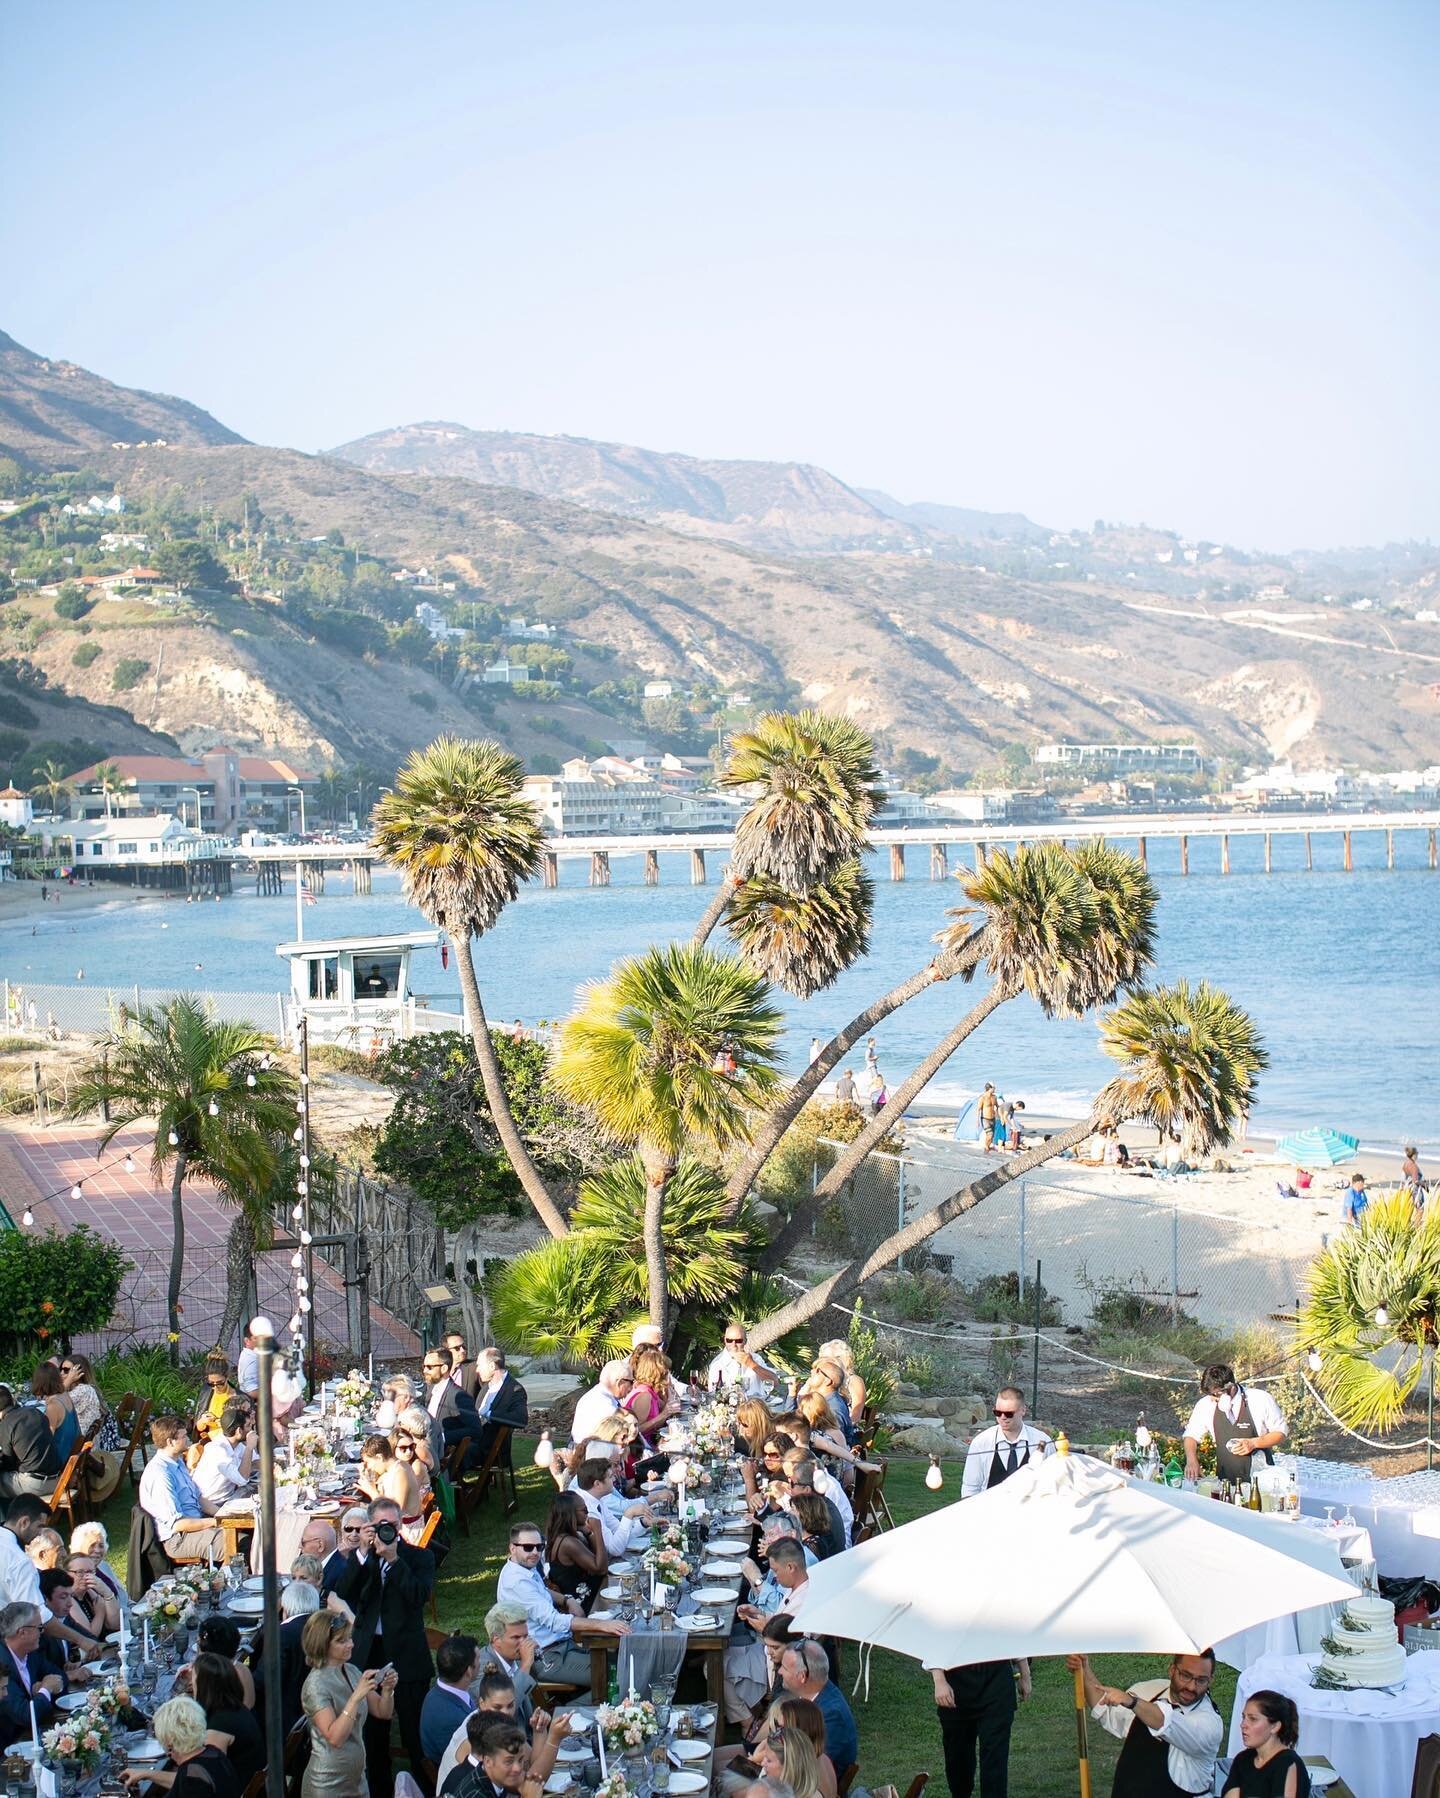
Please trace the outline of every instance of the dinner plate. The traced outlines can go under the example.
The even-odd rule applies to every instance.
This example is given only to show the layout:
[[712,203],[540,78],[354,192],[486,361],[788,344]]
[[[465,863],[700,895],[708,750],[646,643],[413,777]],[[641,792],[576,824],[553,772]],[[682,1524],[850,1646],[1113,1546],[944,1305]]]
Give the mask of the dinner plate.
[[593,1608],[589,1614],[590,1620],[613,1620],[615,1613],[610,1608]]
[[679,1628],[689,1633],[703,1633],[715,1631],[719,1626],[719,1619],[712,1613],[696,1613],[677,1617],[676,1621]]
[[688,1794],[705,1792],[710,1783],[707,1775],[682,1769],[672,1771],[669,1780],[669,1791],[673,1793]]
[[84,1692],[77,1692],[61,1694],[55,1701],[55,1708],[67,1712],[77,1710],[85,1706],[88,1702],[88,1694]]
[[693,1594],[697,1604],[727,1604],[733,1601],[737,1595],[730,1588],[715,1586],[707,1586],[699,1589]]
[[126,1746],[125,1753],[128,1761],[150,1763],[166,1759],[167,1751],[160,1742],[153,1737],[148,1736],[132,1746]]
[[264,1592],[264,1575],[253,1575],[244,1579],[242,1583],[242,1590],[246,1592]]
[[711,1753],[710,1745],[704,1741],[678,1738],[670,1744],[670,1751],[680,1760],[696,1761],[706,1758]]
[[741,1574],[743,1570],[740,1562],[726,1559],[706,1560],[703,1569],[704,1574],[708,1577],[722,1577]]
[[247,1616],[258,1616],[263,1612],[264,1604],[263,1595],[259,1594],[242,1592],[231,1599],[229,1609],[235,1614]]
[[586,1743],[568,1742],[561,1745],[557,1751],[556,1759],[570,1762],[580,1762],[590,1757],[592,1750]]
[[1323,1769],[1307,1765],[1311,1787],[1313,1791],[1324,1791],[1337,1782],[1340,1776],[1337,1770],[1332,1767]]
[[708,1545],[708,1552],[710,1556],[729,1557],[743,1556],[747,1553],[749,1545],[747,1541],[726,1539],[712,1542]]
[[310,1516],[326,1518],[338,1516],[343,1508],[339,1500],[330,1500],[317,1503],[310,1508]]
[[611,1561],[608,1568],[611,1573],[627,1573],[633,1571],[636,1563],[627,1559]]
[[547,1780],[544,1790],[551,1793],[559,1793],[569,1790],[574,1782],[568,1773],[552,1773]]

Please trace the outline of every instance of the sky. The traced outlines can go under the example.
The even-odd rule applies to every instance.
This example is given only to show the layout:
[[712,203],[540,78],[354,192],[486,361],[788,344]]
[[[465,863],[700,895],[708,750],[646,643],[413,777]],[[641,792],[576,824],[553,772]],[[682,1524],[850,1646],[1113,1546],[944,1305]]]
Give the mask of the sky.
[[900,498],[1022,512],[1060,528],[1121,519],[1272,550],[1440,536],[1436,106],[1440,11],[1431,0],[1214,0],[1202,7],[1115,0],[912,0],[654,5],[647,0],[473,0],[468,4],[250,0],[241,10],[156,0],[7,0],[0,26],[6,97],[0,117],[2,328],[31,348],[131,385],[184,395],[251,439],[314,450],[416,419],[593,437],[700,455],[805,460]]

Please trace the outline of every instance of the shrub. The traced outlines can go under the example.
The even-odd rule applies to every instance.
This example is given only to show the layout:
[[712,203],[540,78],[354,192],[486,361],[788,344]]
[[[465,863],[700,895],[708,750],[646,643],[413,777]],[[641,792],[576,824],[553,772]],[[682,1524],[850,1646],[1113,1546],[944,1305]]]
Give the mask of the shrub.
[[112,674],[111,686],[114,691],[121,692],[132,690],[149,670],[151,665],[148,660],[135,657],[123,657],[117,662]]
[[102,654],[102,649],[99,644],[92,642],[87,642],[80,645],[73,653],[71,659],[72,665],[78,668],[83,669],[90,667]]
[[109,1323],[123,1277],[132,1264],[117,1245],[83,1225],[66,1233],[5,1232],[0,1238],[0,1352],[16,1353],[33,1345],[40,1355],[67,1345],[71,1336],[101,1329]]
[[61,589],[55,602],[54,609],[56,617],[69,621],[77,621],[85,616],[92,608],[92,603],[80,588],[67,582]]
[[[1018,1276],[1013,1272],[984,1276],[966,1291],[974,1317],[979,1321],[1034,1325],[1036,1313],[1035,1282],[1028,1282],[1023,1301],[1020,1295]],[[1063,1311],[1059,1300],[1044,1290],[1043,1284],[1039,1290],[1041,1327],[1054,1327],[1063,1323]]]

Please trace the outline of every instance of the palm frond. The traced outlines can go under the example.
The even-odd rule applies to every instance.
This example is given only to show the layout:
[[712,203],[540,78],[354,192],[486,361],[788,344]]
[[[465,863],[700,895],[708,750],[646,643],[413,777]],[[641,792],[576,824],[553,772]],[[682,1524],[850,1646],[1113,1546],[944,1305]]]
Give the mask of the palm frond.
[[545,835],[538,814],[522,795],[523,765],[493,742],[444,737],[412,755],[396,777],[395,789],[382,797],[373,814],[376,843],[400,871],[405,893],[430,921],[456,935],[477,936],[489,929],[539,865]]
[[[729,1220],[724,1182],[714,1170],[693,1158],[682,1156],[666,1187],[662,1229],[671,1296],[678,1301],[720,1306],[745,1275],[744,1250],[758,1246],[760,1234],[749,1211]],[[627,1302],[643,1304],[647,1297],[647,1269],[642,1233],[647,1186],[646,1168],[637,1156],[614,1162],[582,1183],[571,1221],[572,1231],[579,1231],[605,1255],[608,1284]]]
[[537,1354],[558,1356],[568,1363],[595,1366],[629,1352],[634,1325],[645,1317],[643,1308],[627,1311],[608,1282],[608,1263],[604,1252],[578,1232],[564,1238],[548,1240],[501,1266],[491,1279],[489,1290],[493,1331],[501,1344]]
[[857,858],[852,857],[800,893],[791,892],[769,875],[754,872],[736,888],[726,919],[726,927],[751,969],[801,999],[824,988],[868,950],[875,887]]
[[866,847],[868,827],[884,796],[871,738],[849,720],[808,708],[797,713],[768,713],[733,741],[730,762],[720,777],[720,785],[754,795],[736,828],[731,867],[740,879],[763,874],[791,893],[802,893]]

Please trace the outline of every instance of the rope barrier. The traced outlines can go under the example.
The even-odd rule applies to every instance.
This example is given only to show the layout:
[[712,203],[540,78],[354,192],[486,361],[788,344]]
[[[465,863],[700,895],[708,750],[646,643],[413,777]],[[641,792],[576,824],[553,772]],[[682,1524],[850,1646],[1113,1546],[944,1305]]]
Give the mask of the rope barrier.
[[1364,1436],[1343,1423],[1331,1409],[1305,1373],[1301,1371],[1299,1375],[1308,1392],[1332,1422],[1347,1435],[1367,1446],[1382,1450],[1395,1451],[1434,1446],[1440,1447],[1440,1443],[1432,1443],[1427,1436],[1407,1443],[1381,1442]]

